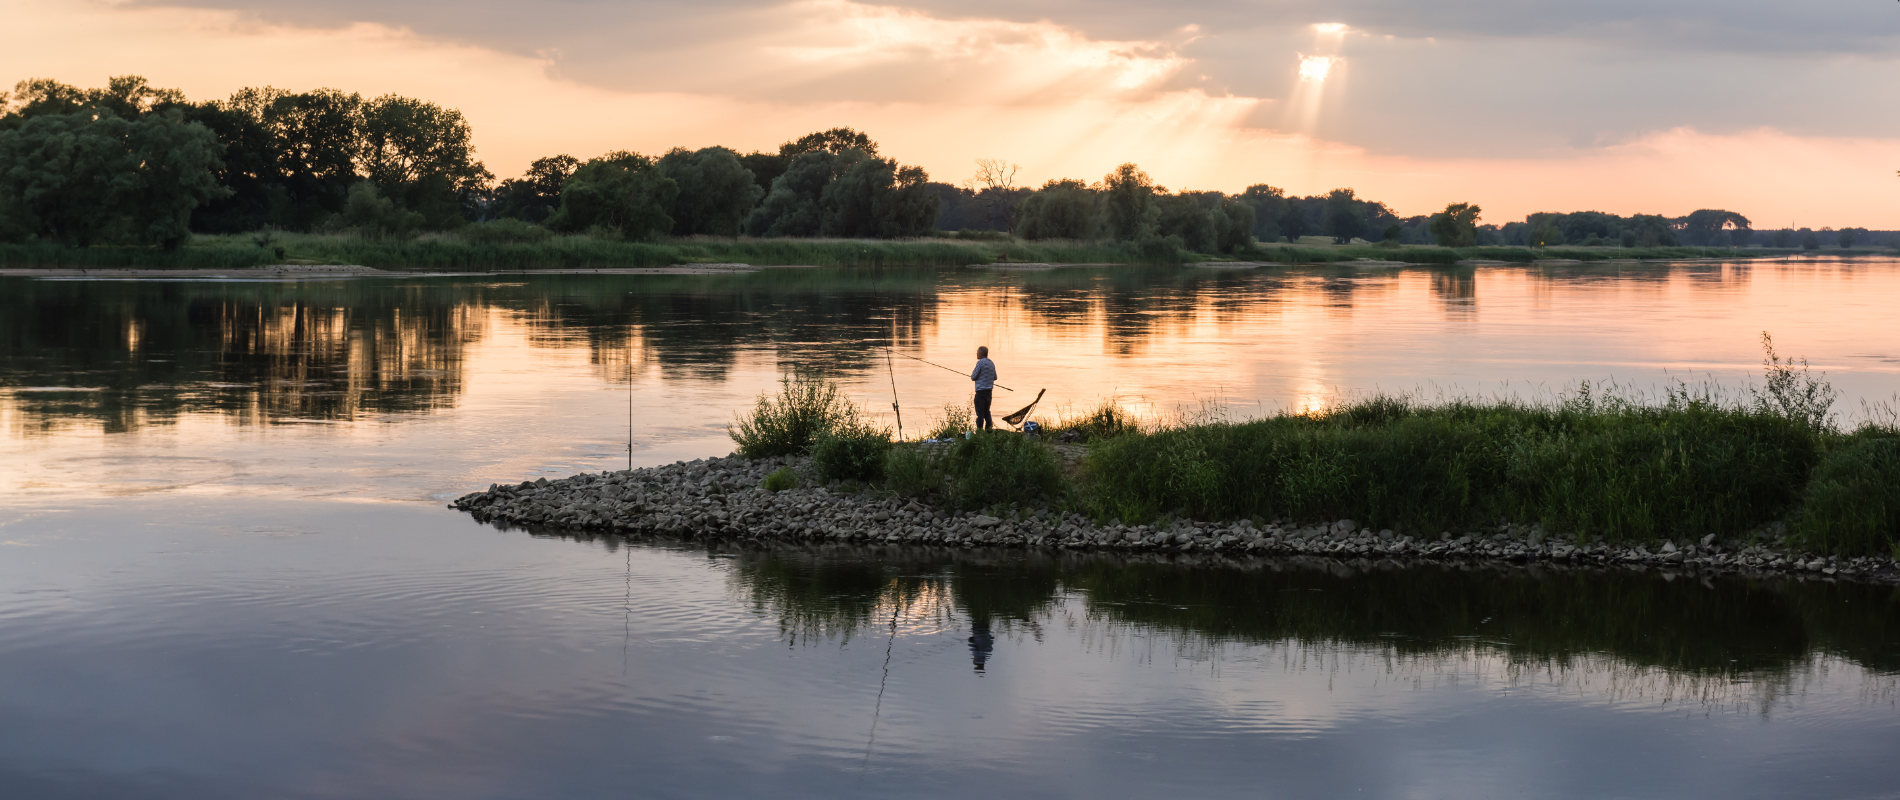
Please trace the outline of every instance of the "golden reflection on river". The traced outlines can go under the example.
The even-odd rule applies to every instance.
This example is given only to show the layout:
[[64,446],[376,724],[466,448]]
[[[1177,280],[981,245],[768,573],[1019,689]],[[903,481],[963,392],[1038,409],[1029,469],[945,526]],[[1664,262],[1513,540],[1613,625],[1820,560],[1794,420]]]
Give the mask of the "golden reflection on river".
[[[1736,391],[1759,370],[1759,334],[1770,330],[1783,354],[1805,357],[1843,390],[1846,415],[1900,393],[1900,330],[1888,317],[1900,298],[1900,261],[1882,259],[1410,268],[1313,267],[1236,270],[1145,268],[898,270],[779,269],[738,276],[443,276],[291,281],[101,281],[0,279],[0,448],[10,456],[0,476],[40,488],[111,492],[232,485],[293,487],[306,492],[319,482],[396,498],[447,491],[405,464],[448,464],[456,478],[603,468],[626,458],[630,393],[635,464],[726,453],[724,424],[793,363],[826,371],[888,422],[894,383],[908,435],[970,395],[965,371],[978,344],[989,346],[1002,374],[997,407],[1012,410],[1047,388],[1038,417],[1083,410],[1111,398],[1148,417],[1221,413],[1232,417],[1318,409],[1344,395],[1377,391],[1549,398],[1585,379],[1649,393],[1671,380],[1715,380]],[[157,454],[201,459],[145,476],[122,459]],[[240,442],[267,438],[281,464],[234,456]]]

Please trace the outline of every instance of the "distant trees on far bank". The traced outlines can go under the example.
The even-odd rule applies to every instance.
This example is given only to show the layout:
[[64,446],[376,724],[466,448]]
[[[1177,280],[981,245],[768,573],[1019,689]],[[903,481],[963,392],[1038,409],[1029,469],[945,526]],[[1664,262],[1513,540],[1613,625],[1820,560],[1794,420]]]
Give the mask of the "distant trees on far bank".
[[970,229],[1030,239],[1115,240],[1209,253],[1234,253],[1264,243],[1324,235],[1339,244],[1376,239],[1387,245],[1770,246],[1814,249],[1891,243],[1887,234],[1856,228],[1755,231],[1746,216],[1708,208],[1677,218],[1596,212],[1538,213],[1502,225],[1482,224],[1476,204],[1453,203],[1437,214],[1406,217],[1346,186],[1303,198],[1262,182],[1235,194],[1161,187],[1134,163],[1122,164],[1096,181],[1063,177],[1034,188],[1016,185],[1017,166],[1001,160],[979,159],[975,176],[959,185],[932,181],[924,170],[886,156],[865,132],[843,127],[809,133],[766,151],[743,152],[718,146],[653,154],[616,151],[585,159],[562,153],[535,160],[523,175],[498,181],[475,156],[472,128],[458,111],[399,94],[369,98],[332,89],[292,92],[267,87],[242,89],[227,99],[197,102],[132,75],[91,90],[36,78],[0,94],[0,240],[179,247],[192,232],[335,231],[387,237],[506,221],[467,229],[470,235],[494,241],[532,240],[566,232],[646,240],[669,236],[899,238]]

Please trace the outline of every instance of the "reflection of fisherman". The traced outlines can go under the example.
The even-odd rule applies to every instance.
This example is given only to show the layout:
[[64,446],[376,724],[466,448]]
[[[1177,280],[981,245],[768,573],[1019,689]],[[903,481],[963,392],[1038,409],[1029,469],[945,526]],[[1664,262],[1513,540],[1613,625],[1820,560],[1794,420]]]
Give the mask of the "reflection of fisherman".
[[972,615],[972,634],[968,639],[975,671],[982,672],[993,649],[993,637],[990,630],[988,614]]
[[986,346],[979,346],[977,353],[978,359],[970,378],[975,382],[975,399],[976,425],[977,429],[994,428],[990,410],[993,386],[997,376],[995,365],[988,357],[988,350]]

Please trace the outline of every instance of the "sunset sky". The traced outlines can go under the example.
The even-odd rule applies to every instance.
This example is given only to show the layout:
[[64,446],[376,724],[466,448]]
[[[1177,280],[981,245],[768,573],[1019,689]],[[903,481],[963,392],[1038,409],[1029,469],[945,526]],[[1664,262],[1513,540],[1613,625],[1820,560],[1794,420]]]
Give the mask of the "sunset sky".
[[1890,97],[1900,56],[1900,4],[1688,0],[1581,3],[1463,0],[1438,2],[1226,0],[1060,2],[777,0],[640,1],[520,0],[0,0],[0,85],[38,76],[91,87],[130,72],[207,100],[251,84],[415,95],[463,110],[474,126],[479,156],[498,177],[513,177],[537,156],[724,145],[742,150],[767,148],[811,130],[846,124],[869,132],[886,153],[953,184],[968,178],[978,157],[1016,161],[1029,185],[1060,176],[1093,179],[1130,160],[1170,188],[1235,190],[1265,182],[1304,195],[1347,185],[1405,215],[1428,213],[1458,200],[1482,204],[1487,222],[1504,223],[1536,210],[1682,214],[1701,207],[1731,208],[1765,229],[1785,226],[1899,228],[1900,108]]

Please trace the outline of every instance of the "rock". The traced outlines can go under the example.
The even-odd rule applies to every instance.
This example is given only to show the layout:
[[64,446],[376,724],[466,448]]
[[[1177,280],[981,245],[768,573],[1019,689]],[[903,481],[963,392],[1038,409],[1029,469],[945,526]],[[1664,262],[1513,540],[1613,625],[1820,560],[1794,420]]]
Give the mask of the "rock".
[[1829,558],[1791,551],[1773,523],[1749,533],[1774,544],[1716,543],[1717,534],[1657,543],[1654,554],[1646,546],[1609,545],[1597,537],[1582,543],[1548,540],[1541,526],[1505,523],[1487,531],[1417,538],[1386,530],[1361,529],[1351,520],[1303,526],[1284,518],[1262,524],[1245,519],[1198,522],[1183,517],[1162,529],[1151,525],[1095,524],[1085,517],[1037,508],[1025,521],[1014,521],[1015,511],[997,516],[943,511],[913,499],[890,500],[883,493],[831,491],[812,485],[774,495],[749,488],[781,464],[803,470],[809,465],[800,457],[745,462],[734,457],[619,472],[500,484],[457,498],[451,505],[483,523],[560,526],[573,529],[695,537],[732,536],[760,540],[914,543],[933,542],[944,546],[1017,545],[1081,549],[1100,547],[1158,552],[1279,553],[1330,561],[1342,569],[1351,568],[1336,560],[1396,556],[1530,562],[1602,565],[1621,563],[1636,571],[1652,568],[1799,574],[1827,580],[1854,579],[1900,582],[1900,563],[1888,558]]

